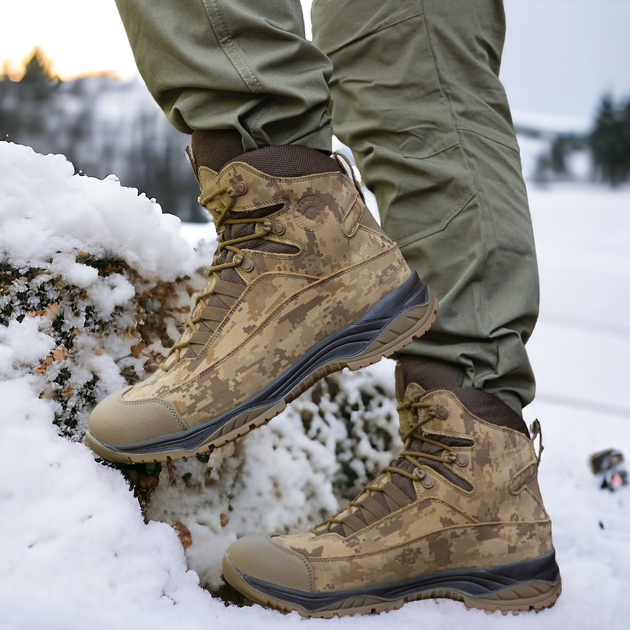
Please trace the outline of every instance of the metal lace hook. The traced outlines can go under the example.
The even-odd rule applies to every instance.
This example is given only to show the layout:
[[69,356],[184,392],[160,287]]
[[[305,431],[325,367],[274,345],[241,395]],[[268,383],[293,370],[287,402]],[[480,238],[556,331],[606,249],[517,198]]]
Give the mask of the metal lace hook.
[[347,157],[341,152],[335,151],[332,155],[337,163],[343,170],[352,180],[363,202],[365,203],[365,198],[360,183],[357,179],[355,175],[353,167],[351,163]]
[[533,423],[531,424],[530,429],[532,433],[532,442],[535,442],[536,438],[539,437],[539,446],[538,453],[536,457],[538,466],[540,463],[541,459],[544,448],[542,440],[542,431],[540,423],[538,419],[535,419]]
[[195,161],[190,148],[189,146],[186,146],[185,151],[191,165],[192,171],[195,178],[198,184],[200,184],[200,180],[198,176]]

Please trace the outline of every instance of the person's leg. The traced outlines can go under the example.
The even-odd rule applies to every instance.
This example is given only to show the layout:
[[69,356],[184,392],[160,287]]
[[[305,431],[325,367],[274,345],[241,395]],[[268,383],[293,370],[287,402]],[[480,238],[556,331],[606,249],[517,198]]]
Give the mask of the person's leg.
[[498,76],[505,31],[502,0],[416,0],[403,3],[393,0],[315,0],[313,7],[313,41],[332,59],[334,69],[330,83],[335,134],[352,149],[366,186],[376,194],[384,230],[397,241],[408,263],[429,283],[440,301],[440,312],[433,330],[405,350],[418,356],[461,364],[466,370],[464,385],[494,394],[518,412],[534,398],[535,382],[524,346],[538,318],[538,276],[532,229],[519,155],[506,97]]
[[413,347],[415,354],[400,355],[396,378],[403,452],[341,512],[309,532],[288,536],[246,536],[233,543],[223,560],[224,577],[243,594],[264,605],[309,616],[330,616],[387,610],[414,599],[449,597],[486,610],[519,611],[551,607],[562,591],[551,536],[551,523],[543,505],[537,479],[539,459],[520,411],[533,396],[534,383],[524,346],[536,320],[538,292],[535,254],[526,196],[507,103],[497,76],[504,30],[502,4],[495,0],[429,0],[403,3],[393,0],[316,0],[313,13],[314,39],[334,61],[331,89],[335,133],[352,148],[368,187],[376,193],[385,229],[399,241],[407,261],[432,281],[442,301],[435,328]]
[[299,0],[116,0],[140,72],[149,90],[174,126],[181,131],[236,129],[242,137],[244,150],[249,151],[270,145],[295,144],[326,151],[331,149],[331,119],[326,115],[329,99],[327,83],[332,67],[326,56],[305,38],[302,11]]
[[121,3],[138,61],[149,86],[174,121],[193,130],[193,167],[201,188],[200,202],[214,219],[219,241],[206,288],[195,297],[184,332],[158,373],[132,387],[112,394],[92,411],[85,440],[103,458],[128,463],[184,458],[203,453],[237,438],[270,420],[300,393],[327,374],[349,367],[357,370],[399,350],[431,327],[438,309],[434,297],[372,217],[354,183],[329,154],[330,126],[326,119],[328,59],[303,38],[299,2],[251,0],[134,2]]

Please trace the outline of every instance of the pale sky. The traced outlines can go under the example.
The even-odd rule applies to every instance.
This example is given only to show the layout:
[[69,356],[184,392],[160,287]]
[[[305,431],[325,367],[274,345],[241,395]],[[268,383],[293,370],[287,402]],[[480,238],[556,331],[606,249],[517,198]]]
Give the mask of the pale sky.
[[[609,90],[618,96],[630,97],[630,0],[505,0],[508,28],[502,75],[513,110],[517,112],[563,116],[590,117],[603,91]],[[8,58],[16,67],[36,46],[40,46],[54,62],[55,69],[63,79],[90,72],[112,70],[123,78],[131,78],[136,72],[134,61],[113,0],[2,0],[3,29],[0,38],[0,66]],[[310,0],[301,0],[305,7],[310,6]]]
[[129,78],[136,73],[135,64],[114,0],[1,0],[1,13],[4,26],[0,38],[0,63],[9,57],[14,63],[18,63],[32,51],[35,46],[40,46],[54,62],[55,69],[63,79],[94,71],[113,70],[122,77]]

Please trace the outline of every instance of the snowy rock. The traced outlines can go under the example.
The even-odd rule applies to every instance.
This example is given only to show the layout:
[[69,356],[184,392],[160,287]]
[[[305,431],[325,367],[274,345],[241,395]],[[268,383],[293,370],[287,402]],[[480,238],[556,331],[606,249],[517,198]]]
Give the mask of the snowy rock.
[[51,401],[56,422],[66,434],[80,440],[90,408],[107,393],[142,378],[156,369],[177,336],[177,328],[188,311],[190,294],[202,287],[205,278],[195,270],[206,263],[208,251],[196,252],[179,234],[179,219],[162,214],[160,207],[114,181],[75,176],[73,167],[61,156],[40,156],[29,148],[2,142],[0,146],[0,281],[0,372],[7,378],[33,374],[37,379],[40,397]]

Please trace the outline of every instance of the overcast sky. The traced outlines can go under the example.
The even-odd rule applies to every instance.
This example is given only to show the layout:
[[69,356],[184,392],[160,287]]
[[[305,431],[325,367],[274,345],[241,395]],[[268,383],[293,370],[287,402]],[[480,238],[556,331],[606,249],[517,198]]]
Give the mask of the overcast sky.
[[[558,116],[591,117],[595,106],[604,91],[610,91],[617,96],[630,96],[630,0],[505,0],[508,29],[503,65],[502,77],[515,114],[541,114]],[[0,40],[0,63],[8,57],[15,63],[19,62],[38,44],[54,59],[56,71],[64,78],[92,71],[112,70],[125,79],[135,74],[134,62],[113,0],[30,0],[26,2],[3,0],[2,15],[4,26]],[[310,0],[302,0],[303,5],[310,6]]]

